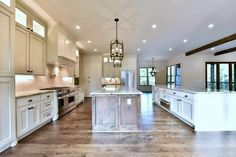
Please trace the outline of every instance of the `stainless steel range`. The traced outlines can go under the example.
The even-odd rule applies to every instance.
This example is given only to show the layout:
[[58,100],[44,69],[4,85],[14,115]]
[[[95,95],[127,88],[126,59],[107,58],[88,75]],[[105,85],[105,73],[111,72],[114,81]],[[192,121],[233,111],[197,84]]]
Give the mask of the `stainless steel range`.
[[55,90],[57,93],[58,109],[58,113],[59,117],[60,117],[64,115],[72,110],[76,107],[75,96],[75,90],[69,87],[54,87],[50,88],[45,88],[40,90]]

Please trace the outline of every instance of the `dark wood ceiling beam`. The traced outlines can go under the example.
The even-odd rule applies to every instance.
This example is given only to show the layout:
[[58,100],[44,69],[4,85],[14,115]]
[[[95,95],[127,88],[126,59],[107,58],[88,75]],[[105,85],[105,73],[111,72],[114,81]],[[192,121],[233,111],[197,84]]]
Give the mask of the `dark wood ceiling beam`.
[[234,47],[232,48],[220,51],[215,53],[214,56],[217,56],[229,53],[234,52],[236,51],[236,47]]
[[224,38],[221,39],[208,44],[193,50],[186,53],[184,54],[187,56],[200,52],[204,50],[209,49],[216,46],[226,43],[231,41],[236,40],[236,33],[234,34],[233,34]]

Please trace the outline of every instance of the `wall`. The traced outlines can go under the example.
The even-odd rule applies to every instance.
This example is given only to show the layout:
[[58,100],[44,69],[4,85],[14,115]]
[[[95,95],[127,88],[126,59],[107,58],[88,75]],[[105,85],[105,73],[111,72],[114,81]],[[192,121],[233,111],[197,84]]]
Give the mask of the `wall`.
[[[85,95],[86,97],[90,97],[91,95],[89,94],[93,91],[102,87],[102,54],[97,54],[92,52],[90,53],[82,53],[80,57],[81,60],[80,65],[80,83],[82,83],[84,85],[85,89]],[[137,55],[135,54],[125,54],[124,60],[123,60],[121,69],[128,69],[134,71],[135,76],[135,80],[134,81],[136,86],[137,82],[136,80],[137,74],[136,70],[137,62]]]
[[170,59],[166,61],[166,66],[169,65],[178,64],[176,63],[181,63],[182,77],[182,86],[189,87],[194,87],[205,88],[205,62],[212,61],[234,61],[235,63],[236,59],[236,53],[232,53],[219,56],[213,56],[214,53],[209,50],[206,51],[197,53],[190,56],[185,56],[185,54],[180,55],[176,57]]
[[[73,77],[67,77],[68,75],[68,69],[64,67],[65,68],[60,67],[56,67],[52,65],[48,64],[47,67],[46,72],[46,76],[42,76],[24,75],[16,75],[15,79],[16,83],[16,92],[28,91],[35,90],[42,88],[60,86],[70,86],[74,84],[73,79]],[[53,76],[53,74],[56,74],[56,76]]]
[[[165,77],[166,62],[163,60],[155,60],[154,63],[155,67],[160,71],[156,74],[156,84],[161,85],[167,84],[166,83],[166,75]],[[140,58],[138,56],[137,72],[139,72],[139,68],[142,67],[152,67],[152,59],[150,58],[149,60]],[[143,92],[148,92],[152,91],[152,86],[140,86],[139,83],[139,73],[137,76],[137,89]]]

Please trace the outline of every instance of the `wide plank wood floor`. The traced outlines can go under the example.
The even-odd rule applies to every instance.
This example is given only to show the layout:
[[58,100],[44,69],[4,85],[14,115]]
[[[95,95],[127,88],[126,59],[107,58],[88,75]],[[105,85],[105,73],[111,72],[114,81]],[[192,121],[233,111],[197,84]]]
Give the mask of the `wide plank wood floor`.
[[3,152],[0,156],[13,157],[52,157],[56,156],[61,157],[236,157],[236,132],[225,132],[203,133],[194,133],[192,128],[189,127],[162,109],[153,104],[151,100],[151,94],[144,94],[142,97],[142,132],[138,133],[92,133],[91,118],[91,100],[88,99],[76,109],[71,112],[57,121],[50,123],[27,137],[20,141],[18,145]]

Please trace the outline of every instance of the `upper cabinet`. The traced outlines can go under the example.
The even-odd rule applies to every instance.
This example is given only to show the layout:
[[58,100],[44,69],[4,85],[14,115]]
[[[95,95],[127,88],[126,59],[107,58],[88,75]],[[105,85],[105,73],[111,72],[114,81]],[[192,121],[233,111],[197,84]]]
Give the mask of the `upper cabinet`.
[[17,6],[15,10],[15,19],[16,23],[15,38],[15,70],[17,74],[26,74],[41,75],[45,75],[46,71],[46,24],[45,24],[34,16],[32,15],[21,7]]
[[0,6],[4,8],[12,13],[14,13],[15,1],[16,0],[0,0]]
[[76,45],[76,41],[74,37],[67,32],[61,24],[56,24],[51,26],[49,31],[48,38],[48,52],[47,59],[48,63],[55,63],[60,62],[65,59],[65,60],[74,62],[75,64],[76,60],[76,49],[77,51]]
[[9,12],[0,6],[0,35],[1,33],[0,42],[0,76],[13,76],[14,74],[14,59],[13,55],[14,51],[13,49],[14,45],[14,31],[15,27],[14,22],[14,15]]

